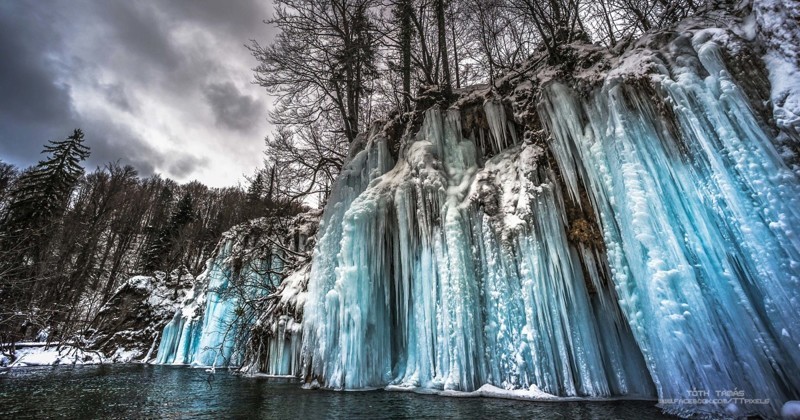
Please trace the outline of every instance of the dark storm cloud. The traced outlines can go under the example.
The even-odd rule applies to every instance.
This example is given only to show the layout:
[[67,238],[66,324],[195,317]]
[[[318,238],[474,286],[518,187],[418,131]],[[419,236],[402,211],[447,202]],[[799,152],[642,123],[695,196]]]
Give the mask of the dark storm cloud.
[[141,176],[150,176],[156,172],[156,165],[163,161],[163,157],[152,147],[136,135],[122,126],[105,121],[90,121],[85,131],[85,141],[91,150],[91,161],[99,165],[109,162],[114,162],[118,161],[122,164],[126,164],[135,167]]
[[211,106],[218,123],[223,124],[231,128],[239,130],[245,130],[254,125],[256,120],[264,115],[261,104],[255,99],[240,92],[233,83],[228,83],[209,84],[205,91],[205,95]]
[[223,30],[235,37],[241,39],[243,43],[253,37],[253,27],[263,29],[261,23],[269,17],[265,12],[264,4],[271,2],[262,0],[244,0],[230,1],[208,0],[174,0],[165,2],[164,6],[169,13],[190,19],[205,27]]
[[[260,145],[263,136],[265,107],[254,88],[247,86],[253,64],[244,46],[252,37],[263,41],[270,31],[261,21],[269,17],[268,3],[261,0],[218,1],[214,0],[147,0],[133,1],[111,0],[23,0],[0,2],[0,159],[24,166],[35,163],[46,140],[64,138],[75,127],[83,128],[93,152],[88,167],[119,159],[134,165],[144,175],[157,171],[169,176],[189,178],[217,158],[208,152],[219,146],[220,138],[249,139]],[[230,148],[229,163],[248,157]],[[203,133],[200,137],[185,132],[187,127]]]
[[30,14],[23,13],[15,2],[2,2],[0,6],[0,158],[7,160],[26,160],[25,165],[35,163],[46,140],[61,138],[62,127],[72,127],[74,114],[69,86],[60,81],[58,70],[60,63],[52,57],[51,52],[59,47],[59,35],[50,28],[40,28],[42,21],[48,20],[51,14],[44,10],[36,10]]
[[194,156],[183,154],[175,154],[178,156],[171,156],[169,163],[169,172],[179,177],[185,177],[195,172],[198,167],[208,164],[209,158],[199,158]]
[[179,51],[173,44],[168,32],[168,26],[169,20],[155,7],[157,4],[139,1],[99,1],[92,5],[92,9],[96,11],[99,19],[113,35],[113,41],[105,45],[116,49],[120,48],[134,59],[144,65],[152,65],[161,66],[167,70],[173,69],[181,63],[181,55]]

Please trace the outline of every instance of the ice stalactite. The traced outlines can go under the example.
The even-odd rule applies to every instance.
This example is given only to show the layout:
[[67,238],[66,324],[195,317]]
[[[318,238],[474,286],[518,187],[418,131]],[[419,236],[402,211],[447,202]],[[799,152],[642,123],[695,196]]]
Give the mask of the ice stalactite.
[[306,264],[282,281],[276,291],[268,297],[270,302],[266,309],[259,315],[251,332],[251,338],[244,357],[245,366],[241,370],[250,373],[264,373],[272,375],[283,375],[300,376],[302,372],[302,320],[310,269],[310,264]]
[[237,297],[226,294],[231,276],[230,264],[225,263],[230,254],[234,241],[229,239],[225,243],[215,258],[209,261],[206,271],[197,279],[201,282],[196,287],[194,300],[176,313],[172,321],[165,327],[159,348],[157,363],[182,365],[187,364],[206,366],[221,366],[236,365],[239,361],[233,351],[234,339],[238,325],[234,322],[235,316],[234,312],[237,306]]
[[[354,202],[367,188],[374,181],[387,172],[394,164],[384,139],[376,125],[367,136],[361,136],[356,140],[365,146],[354,155],[343,169],[336,182],[320,224],[317,241],[312,260],[311,280],[308,285],[308,294],[315,297],[304,305],[304,353],[314,355],[309,357],[318,370],[324,370],[326,376],[344,378],[345,372],[341,363],[337,366],[327,365],[327,361],[361,357],[381,358],[387,355],[367,348],[367,343],[352,342],[361,338],[355,335],[345,336],[338,331],[326,328],[328,320],[337,320],[342,317],[343,322],[351,323],[353,330],[378,323],[368,305],[364,308],[353,306],[342,308],[343,300],[349,298],[341,293],[366,294],[371,292],[366,288],[354,287],[346,282],[359,271],[348,267],[341,267],[337,250],[345,244],[357,249],[357,256],[366,259],[368,254],[377,260],[370,242],[359,243],[345,242],[353,239],[352,227],[341,222],[345,217],[358,218],[358,212],[350,210]],[[378,279],[387,273],[369,272],[364,275],[374,275],[376,280],[371,285],[381,287]],[[389,336],[384,332],[371,330],[370,335],[384,340]],[[371,375],[367,372],[351,371],[351,375]],[[380,236],[379,232],[368,232],[376,236]],[[367,381],[358,381],[364,387]]]
[[[553,137],[552,149],[573,198],[581,182],[586,188],[601,225],[619,303],[643,354],[661,399],[719,396],[717,392],[735,391],[750,399],[766,399],[768,404],[748,404],[743,412],[773,416],[787,399],[796,399],[800,383],[800,300],[800,181],[782,160],[769,133],[763,129],[742,92],[729,75],[712,32],[702,31],[674,40],[675,51],[670,63],[661,63],[660,74],[650,76],[651,89],[643,89],[618,78],[609,78],[601,89],[585,100],[563,85],[555,83],[546,88],[540,112]],[[719,413],[720,405],[712,404],[663,405],[676,414]],[[653,96],[664,98],[664,104],[654,104]]]
[[[174,316],[163,332],[158,353],[157,363],[166,364],[210,366],[238,366],[244,362],[243,354],[253,319],[258,316],[251,305],[242,304],[242,300],[263,299],[271,290],[275,290],[282,281],[277,273],[281,271],[283,263],[281,258],[273,257],[279,250],[264,253],[257,233],[263,220],[257,219],[249,225],[240,226],[226,233],[221,244],[207,263],[206,271],[200,275],[193,291],[193,296]],[[284,325],[284,329],[298,330],[290,325]]]
[[[394,385],[445,390],[473,391],[488,383],[507,389],[534,389],[565,396],[653,395],[653,390],[643,361],[608,288],[599,287],[590,292],[588,283],[602,284],[601,274],[591,269],[583,270],[582,261],[591,259],[568,242],[564,206],[553,171],[546,165],[545,150],[533,145],[520,145],[504,151],[479,168],[480,153],[474,141],[463,137],[460,110],[428,110],[415,140],[407,143],[396,166],[364,165],[368,153],[380,155],[382,136],[371,137],[372,149],[361,152],[338,184],[326,213],[315,253],[304,322],[309,379],[329,388],[356,389]],[[489,102],[484,107],[487,125],[478,137],[490,141],[494,149],[506,149],[517,141],[502,107]]]

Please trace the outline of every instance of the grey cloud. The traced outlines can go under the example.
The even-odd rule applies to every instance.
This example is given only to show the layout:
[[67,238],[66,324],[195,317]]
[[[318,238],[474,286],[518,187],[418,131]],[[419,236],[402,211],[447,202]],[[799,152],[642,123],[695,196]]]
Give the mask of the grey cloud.
[[170,21],[155,7],[156,3],[137,1],[105,1],[91,3],[96,10],[98,19],[103,23],[115,39],[110,46],[107,42],[106,47],[128,54],[141,65],[151,65],[161,67],[165,70],[172,70],[179,66],[183,58],[181,52],[173,43],[168,31]]
[[161,152],[154,148],[126,127],[104,121],[94,121],[89,123],[86,131],[86,143],[91,149],[90,164],[98,166],[110,162],[119,160],[123,164],[129,164],[138,170],[140,175],[146,177],[158,172],[178,180],[185,179],[199,167],[208,164],[208,158],[194,156],[190,154],[178,151]]
[[162,155],[134,133],[122,126],[105,121],[90,121],[84,130],[86,145],[90,147],[91,153],[88,166],[101,166],[109,162],[119,161],[123,164],[128,164],[136,168],[141,176],[150,176],[156,172],[156,166],[164,160]]
[[134,108],[123,84],[121,83],[112,83],[108,84],[102,84],[98,85],[99,90],[101,90],[106,100],[123,110],[130,112],[134,111]]
[[205,157],[201,158],[189,155],[176,155],[178,156],[171,157],[167,163],[168,168],[167,172],[173,176],[181,179],[185,178],[194,172],[198,167],[207,165],[209,160]]
[[[51,58],[49,53],[59,47],[57,34],[51,29],[37,27],[43,17],[47,15],[47,10],[39,10],[31,16],[21,12],[13,2],[2,2],[0,6],[0,55],[3,61],[0,67],[0,128],[0,150],[4,158],[25,165],[33,163],[38,159],[42,144],[51,139],[59,138],[61,130],[65,132],[74,124],[74,110],[69,87],[59,81],[59,63]],[[33,157],[24,163],[24,157]]]
[[166,8],[170,13],[188,18],[204,26],[211,26],[223,29],[235,36],[244,36],[247,40],[256,29],[263,29],[261,23],[271,15],[271,2],[260,0],[239,0],[235,2],[227,2],[215,0],[174,0],[166,3]]
[[[215,157],[197,157],[183,152],[166,155],[149,146],[142,131],[131,125],[130,117],[140,119],[135,124],[152,129],[154,124],[169,133],[181,133],[179,128],[190,124],[215,135],[191,139],[199,144],[218,146],[219,138],[226,137],[261,143],[265,105],[255,95],[260,89],[237,89],[236,84],[250,78],[251,59],[243,46],[251,38],[265,39],[270,29],[261,22],[270,16],[270,2],[261,0],[240,0],[233,2],[210,0],[168,0],[107,1],[85,0],[0,0],[0,158],[22,167],[34,164],[39,159],[42,146],[47,140],[64,138],[74,128],[83,128],[93,152],[89,165],[99,165],[119,159],[134,166],[145,176],[160,170],[169,176],[188,177]],[[152,122],[150,105],[180,109],[175,117],[184,120]],[[126,121],[106,121],[116,115],[117,110],[127,111]],[[226,161],[249,160],[237,156],[234,148]],[[176,149],[189,140],[176,137]],[[185,38],[185,33],[197,33],[194,38]],[[215,118],[197,119],[210,114]]]
[[223,83],[211,84],[206,87],[205,95],[214,113],[217,123],[222,124],[234,129],[241,130],[246,130],[253,126],[258,118],[263,115],[261,103],[252,97],[242,94],[231,82]]

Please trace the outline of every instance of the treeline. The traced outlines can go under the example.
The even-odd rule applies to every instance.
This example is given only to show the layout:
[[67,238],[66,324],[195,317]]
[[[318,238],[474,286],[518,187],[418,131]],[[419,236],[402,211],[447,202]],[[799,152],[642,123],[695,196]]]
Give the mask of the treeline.
[[324,200],[345,159],[349,144],[374,121],[413,110],[420,92],[436,90],[445,103],[454,89],[477,84],[496,85],[499,75],[519,69],[533,57],[547,58],[551,65],[570,61],[570,50],[561,47],[574,42],[594,42],[611,48],[623,46],[644,32],[668,26],[704,7],[704,0],[312,0],[275,0],[275,15],[265,22],[279,30],[277,36],[266,45],[253,41],[248,48],[260,64],[255,69],[256,81],[279,99],[269,118],[279,130],[267,139],[268,171],[278,171],[278,190],[287,197],[300,197],[316,193]]
[[87,173],[82,162],[91,154],[79,129],[66,139],[50,142],[45,148],[46,158],[33,167],[22,170],[0,161],[0,344],[26,339],[46,328],[53,333],[52,339],[71,336],[91,322],[91,318],[117,287],[132,275],[177,270],[198,274],[224,231],[243,221],[273,212],[297,211],[298,207],[272,198],[267,185],[260,178],[246,190],[239,188],[210,188],[198,182],[181,185],[157,175],[144,178],[139,176],[134,168],[113,162]]

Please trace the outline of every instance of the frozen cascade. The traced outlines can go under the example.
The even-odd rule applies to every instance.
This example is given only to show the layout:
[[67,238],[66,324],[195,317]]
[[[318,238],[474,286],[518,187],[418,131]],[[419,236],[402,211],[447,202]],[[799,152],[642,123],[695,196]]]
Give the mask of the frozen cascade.
[[[742,91],[727,72],[718,44],[710,39],[713,34],[702,30],[689,39],[683,35],[674,45],[685,45],[670,63],[660,63],[660,74],[651,77],[651,92],[612,77],[586,101],[561,83],[548,85],[539,112],[553,136],[552,149],[573,197],[578,195],[579,183],[585,185],[601,226],[619,302],[643,354],[660,398],[718,397],[717,391],[732,391],[751,399],[769,399],[769,404],[748,405],[748,413],[775,416],[784,401],[797,398],[800,387],[800,301],[800,236],[800,182],[777,153],[769,134],[762,129]],[[718,413],[721,407],[713,405],[664,406],[679,414]],[[667,98],[665,105],[674,116],[672,121],[661,116],[652,96]]]
[[[243,370],[303,376],[308,385],[336,389],[409,388],[501,394],[507,390],[565,397],[660,397],[666,410],[680,415],[719,414],[731,406],[668,403],[669,399],[737,397],[767,401],[733,406],[739,414],[775,416],[786,401],[800,399],[800,236],[800,175],[788,167],[780,151],[787,139],[777,139],[726,67],[734,41],[726,31],[688,29],[641,46],[586,71],[588,84],[551,80],[557,72],[529,73],[509,82],[518,88],[500,100],[467,92],[450,110],[434,107],[412,117],[402,140],[378,124],[356,139],[322,216],[311,262],[287,277],[275,293],[275,304],[250,327],[269,332],[243,355],[224,331],[238,305],[224,292],[230,280],[229,244],[223,245],[203,276],[208,286],[164,329],[158,359],[162,363],[216,365],[247,363]],[[388,143],[401,141],[394,158]]]
[[[401,152],[400,162],[390,170],[389,159],[383,159],[383,134],[371,135],[368,148],[355,158],[338,183],[326,213],[315,252],[304,321],[304,347],[308,360],[308,377],[323,386],[338,389],[358,389],[393,385],[449,390],[473,391],[487,383],[507,389],[537,388],[553,394],[573,396],[649,395],[654,394],[644,362],[610,294],[599,287],[591,294],[586,282],[603,283],[600,272],[582,269],[583,253],[568,243],[561,195],[541,148],[531,145],[512,147],[478,168],[476,143],[462,137],[461,111],[430,109],[415,140]],[[491,141],[500,146],[512,142],[505,139],[506,119],[504,112],[486,112]]]
[[[266,273],[280,270],[281,262],[279,258],[260,258],[249,248],[248,235],[235,229],[228,232],[212,258],[207,263],[206,271],[200,275],[193,291],[194,295],[183,308],[177,311],[173,319],[163,330],[156,363],[164,364],[210,366],[237,366],[244,362],[239,333],[241,328],[249,328],[249,325],[242,325],[242,320],[253,318],[250,314],[242,313],[248,310],[238,303],[241,295],[232,289],[232,282],[244,285],[246,298],[262,296],[265,292],[264,281],[277,286],[279,280],[275,275]],[[279,371],[275,374],[286,374],[290,371]],[[282,367],[286,364],[277,363],[275,367]],[[242,254],[250,256],[242,260]]]

